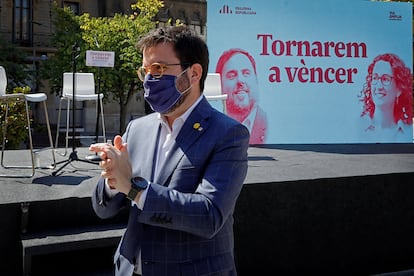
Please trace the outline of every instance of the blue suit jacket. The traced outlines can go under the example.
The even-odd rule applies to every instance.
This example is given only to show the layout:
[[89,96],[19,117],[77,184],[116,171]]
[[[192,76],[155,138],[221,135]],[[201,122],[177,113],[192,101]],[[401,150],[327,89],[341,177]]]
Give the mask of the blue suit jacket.
[[[124,141],[128,143],[129,156],[134,176],[141,176],[151,181],[143,211],[131,206],[127,229],[114,256],[116,275],[132,275],[138,252],[141,247],[142,272],[144,276],[151,275],[208,275],[214,273],[218,275],[236,275],[234,256],[233,223],[233,212],[247,172],[247,153],[249,142],[249,134],[246,127],[215,109],[203,98],[189,116],[177,137],[174,145],[158,175],[154,175],[155,157],[160,126],[156,113],[139,118],[130,122],[123,137]],[[95,211],[100,218],[108,218],[114,216],[123,208],[131,204],[121,192],[110,200],[104,195],[104,179],[100,179],[92,199]]]

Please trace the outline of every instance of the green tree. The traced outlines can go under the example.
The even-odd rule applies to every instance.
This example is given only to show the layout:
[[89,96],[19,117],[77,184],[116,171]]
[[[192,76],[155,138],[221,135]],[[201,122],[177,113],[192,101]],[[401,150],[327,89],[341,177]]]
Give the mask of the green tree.
[[[151,1],[139,1],[131,7],[135,12],[130,15],[115,14],[113,18],[91,18],[87,15],[82,16],[81,21],[82,37],[86,44],[86,48],[107,51],[115,51],[115,65],[113,69],[108,69],[100,70],[101,78],[101,90],[110,93],[113,100],[119,103],[120,127],[121,134],[124,129],[126,118],[126,106],[136,92],[142,89],[142,83],[137,79],[136,70],[142,63],[142,57],[135,47],[138,37],[146,33],[151,29],[155,27],[155,22],[152,20],[162,5],[162,1],[153,0]],[[98,70],[96,67],[92,70]]]
[[[26,61],[27,53],[8,42],[4,40],[2,36],[0,36],[0,63],[5,69],[7,76],[7,84],[6,93],[10,93],[14,94],[19,93],[28,93],[32,90],[26,83],[33,83],[26,67]],[[15,149],[19,148],[20,142],[27,140],[27,122],[24,101],[10,101],[8,108],[8,123],[5,149]],[[6,101],[0,101],[0,148],[2,147],[4,126],[3,124],[6,111]]]
[[0,64],[5,68],[8,80],[8,86],[10,91],[12,91],[14,87],[25,86],[28,81],[30,81],[28,72],[27,72],[25,64],[25,60],[28,54],[22,50],[21,50],[14,45],[5,41],[0,34]]
[[[80,21],[79,17],[75,15],[69,7],[60,8],[55,1],[52,8],[53,18],[52,24],[53,24],[55,30],[51,40],[52,47],[56,48],[56,52],[40,65],[39,74],[41,79],[48,80],[49,86],[52,94],[60,95],[63,80],[63,72],[72,72],[72,50],[75,43],[78,43],[80,48],[83,49],[83,43],[80,31]],[[75,61],[79,65],[84,64],[84,57],[79,54],[79,59]],[[79,70],[83,66],[79,66],[77,72]]]
[[117,14],[110,18],[106,17],[92,18],[88,13],[78,16],[74,15],[70,9],[54,7],[55,20],[54,25],[56,29],[53,41],[54,45],[58,50],[55,56],[47,61],[42,72],[43,77],[50,80],[51,91],[59,95],[62,84],[63,72],[71,71],[73,66],[72,53],[73,46],[77,43],[80,50],[75,66],[78,72],[86,71],[93,72],[97,76],[98,68],[85,66],[86,50],[115,51],[115,63],[114,68],[106,68],[100,71],[101,81],[100,92],[105,94],[105,101],[116,101],[119,105],[119,113],[120,117],[119,132],[123,132],[126,125],[126,106],[136,92],[142,90],[142,84],[137,80],[136,69],[142,64],[142,56],[135,47],[138,38],[157,25],[153,19],[163,5],[163,1],[157,0],[139,0],[131,6],[133,13],[129,15]]
[[[8,102],[8,104],[4,101],[0,101],[0,149],[2,146],[3,141],[4,127],[3,122],[5,121],[6,107],[8,106],[7,127],[7,133],[5,143],[5,149],[19,149],[22,141],[27,141],[28,128],[26,115],[26,107],[24,99],[20,97],[20,100],[14,99]],[[12,89],[11,94],[25,94],[30,93],[31,89],[29,86],[21,87],[17,86]],[[32,119],[29,121],[32,122]],[[29,112],[30,114],[30,107]]]

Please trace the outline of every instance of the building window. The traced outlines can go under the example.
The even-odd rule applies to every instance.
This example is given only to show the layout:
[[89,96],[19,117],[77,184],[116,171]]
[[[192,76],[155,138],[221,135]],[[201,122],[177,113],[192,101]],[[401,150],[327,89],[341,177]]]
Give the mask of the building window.
[[32,0],[14,0],[13,15],[13,42],[22,46],[28,46],[32,45],[32,30],[31,26],[32,14]]
[[80,4],[77,2],[68,1],[64,1],[64,5],[65,7],[69,7],[73,12],[76,15],[80,15]]

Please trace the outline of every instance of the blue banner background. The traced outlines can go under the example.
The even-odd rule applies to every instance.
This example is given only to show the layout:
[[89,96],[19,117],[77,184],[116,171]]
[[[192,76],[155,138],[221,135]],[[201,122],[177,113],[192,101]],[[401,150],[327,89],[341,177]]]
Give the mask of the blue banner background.
[[[210,52],[210,72],[215,72],[218,59],[223,52],[231,48],[241,48],[250,53],[256,61],[260,96],[259,105],[267,112],[268,128],[266,143],[270,144],[319,143],[359,143],[382,142],[413,142],[413,127],[401,138],[368,136],[364,133],[360,115],[363,107],[358,97],[364,85],[368,66],[377,55],[385,53],[393,53],[399,56],[412,71],[412,3],[353,1],[332,1],[327,0],[311,1],[279,1],[207,0],[207,41]],[[258,34],[272,35],[273,39],[285,42],[290,40],[316,42],[347,42],[365,43],[367,47],[367,57],[338,57],[334,55],[327,57],[273,55],[268,47],[269,55],[263,55],[262,39],[258,39]],[[353,83],[317,83],[290,81],[286,72],[287,67],[310,68],[316,67],[325,68],[355,68],[359,71],[352,76]],[[281,69],[280,82],[269,82],[269,75],[273,73],[269,69],[275,66]],[[395,14],[400,20],[391,20]]]

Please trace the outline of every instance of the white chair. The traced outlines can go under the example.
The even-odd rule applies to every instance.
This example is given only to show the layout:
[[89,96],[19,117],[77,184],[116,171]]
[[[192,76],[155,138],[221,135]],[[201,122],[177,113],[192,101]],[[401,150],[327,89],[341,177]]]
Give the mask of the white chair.
[[[96,113],[98,116],[98,104],[100,107],[100,111],[102,130],[102,136],[98,136],[103,138],[103,141],[106,141],[105,125],[104,121],[103,104],[102,100],[104,96],[102,93],[96,94],[95,91],[95,82],[93,73],[81,73],[65,72],[63,75],[63,80],[62,95],[60,99],[59,107],[58,112],[57,131],[56,135],[55,148],[58,149],[58,143],[60,126],[62,101],[66,100],[67,102],[66,126],[65,149],[63,153],[58,153],[64,156],[67,154],[68,144],[69,139],[78,138],[92,138],[97,136],[87,135],[78,135],[74,137],[73,133],[69,134],[70,117],[70,113],[72,106],[70,101],[96,101]],[[73,83],[75,86],[75,97],[73,97]],[[72,124],[77,124],[72,119]],[[73,76],[75,76],[75,80],[73,80]],[[73,140],[72,143],[76,143]]]
[[[1,162],[1,166],[6,169],[14,168],[19,169],[31,169],[31,173],[28,175],[20,174],[2,174],[1,177],[32,177],[35,173],[35,169],[40,168],[45,168],[52,169],[56,167],[56,163],[53,146],[53,142],[50,127],[46,102],[48,96],[44,93],[38,93],[26,94],[20,93],[10,94],[6,94],[7,80],[6,72],[3,66],[0,66],[0,102],[5,103],[5,112],[4,121],[2,122],[3,128]],[[28,133],[31,161],[31,165],[6,165],[4,161],[5,157],[6,147],[9,110],[9,104],[15,102],[25,103],[25,114]],[[28,102],[37,103],[43,103],[43,107],[45,114],[45,118],[49,137],[50,147],[42,148],[34,150],[30,122],[30,116]],[[36,160],[35,156],[39,151],[49,149],[50,149],[52,155],[53,163],[48,166],[40,166],[40,160]]]
[[205,85],[203,93],[209,102],[217,109],[225,113],[226,111],[226,106],[227,94],[222,94],[222,90],[220,74],[218,73],[208,73],[208,74],[205,81]]

